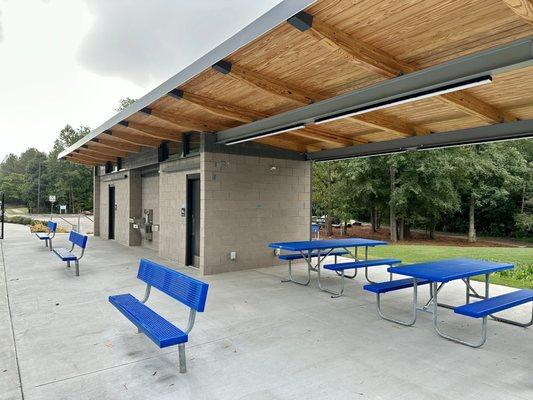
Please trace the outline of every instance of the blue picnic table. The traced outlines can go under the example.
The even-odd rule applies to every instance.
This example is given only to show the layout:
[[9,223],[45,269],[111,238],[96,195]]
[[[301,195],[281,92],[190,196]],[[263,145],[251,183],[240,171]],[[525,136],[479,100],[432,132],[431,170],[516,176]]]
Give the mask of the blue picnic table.
[[[289,261],[289,278],[282,282],[291,282],[303,285],[308,285],[311,280],[311,271],[316,272],[317,276],[318,285],[320,289],[338,296],[339,294],[324,287],[321,281],[321,264],[325,258],[332,254],[339,249],[343,249],[347,252],[352,248],[355,259],[357,259],[357,252],[359,247],[365,247],[365,260],[368,260],[368,248],[377,246],[388,245],[383,241],[359,238],[352,238],[348,239],[314,240],[270,243],[268,247],[297,253],[299,259],[305,259],[307,266],[307,281],[301,282],[293,279],[291,263]],[[313,265],[312,258],[316,258],[317,262]],[[344,277],[344,270],[341,275]]]
[[[489,298],[489,276],[493,273],[513,269],[514,265],[510,263],[500,263],[475,259],[457,258],[425,262],[388,268],[389,273],[406,276],[411,278],[393,282],[385,282],[377,284],[366,285],[365,289],[377,294],[377,303],[379,315],[386,320],[409,326],[415,323],[418,311],[424,311],[432,314],[433,327],[438,335],[444,338],[473,347],[480,347],[486,340],[486,326],[487,316],[491,316],[494,320],[521,326],[528,326],[532,323],[522,324],[506,319],[492,316],[491,312],[499,311],[531,301],[533,291],[523,290]],[[474,343],[465,341],[445,333],[438,327],[438,305],[454,309],[455,313],[478,318],[483,318],[481,339]],[[412,312],[411,320],[403,321],[384,315],[380,307],[380,294],[403,288],[413,287]],[[453,281],[462,281],[466,287],[466,304],[461,306],[450,306],[438,302],[438,294],[446,284]],[[429,284],[430,290],[430,299],[422,308],[417,305],[417,295],[418,285]],[[484,276],[485,293],[482,295],[475,291],[471,284],[470,279],[476,276]],[[471,304],[471,298],[477,298],[482,300]]]

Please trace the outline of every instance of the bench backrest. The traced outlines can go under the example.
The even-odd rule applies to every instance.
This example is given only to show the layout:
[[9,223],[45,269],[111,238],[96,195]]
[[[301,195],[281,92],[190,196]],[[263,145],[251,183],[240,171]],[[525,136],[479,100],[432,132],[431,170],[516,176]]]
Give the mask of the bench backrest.
[[54,233],[56,231],[57,227],[57,223],[52,221],[48,221],[47,223],[47,227],[50,233]]
[[137,277],[148,284],[160,290],[168,295],[193,309],[200,312],[204,312],[208,288],[208,284],[205,283],[152,261],[145,259],[141,259]]
[[69,241],[83,249],[85,249],[88,240],[88,236],[80,234],[80,233],[73,231],[71,231],[69,237]]

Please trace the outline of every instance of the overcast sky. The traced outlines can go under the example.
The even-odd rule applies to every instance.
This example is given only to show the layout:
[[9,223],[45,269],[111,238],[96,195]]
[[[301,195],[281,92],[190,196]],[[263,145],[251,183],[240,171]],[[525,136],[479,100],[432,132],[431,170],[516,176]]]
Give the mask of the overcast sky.
[[280,0],[34,0],[0,0],[0,160],[10,152],[19,153],[32,145],[43,151],[49,150],[62,127],[66,125],[96,127],[114,114],[120,98],[129,97],[138,98],[188,65],[277,4]]

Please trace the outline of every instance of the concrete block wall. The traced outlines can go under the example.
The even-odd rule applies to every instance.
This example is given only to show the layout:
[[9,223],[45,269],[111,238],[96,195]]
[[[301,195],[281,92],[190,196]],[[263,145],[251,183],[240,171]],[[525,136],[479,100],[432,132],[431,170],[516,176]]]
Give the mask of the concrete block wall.
[[[196,168],[197,162],[192,163],[187,160],[180,160],[163,164],[159,177],[159,217],[161,222],[160,226],[159,245],[159,256],[166,258],[183,265],[185,264],[186,248],[186,218],[181,216],[181,207],[186,204],[186,189],[187,175],[200,173],[200,169]],[[194,169],[182,169],[176,167],[183,165]]]
[[[201,259],[200,268],[204,274],[209,274],[275,265],[278,261],[267,244],[274,241],[305,240],[309,238],[310,222],[310,162],[254,156],[203,152],[201,158]],[[235,261],[230,260],[229,255],[230,251],[236,251],[237,257]]]
[[[159,196],[159,183],[160,177],[156,174],[150,174],[152,175],[143,176],[141,185],[142,189],[142,210],[149,209],[153,209],[153,223],[157,225],[160,224],[160,220],[159,215],[160,215]],[[159,251],[159,242],[160,232],[153,232],[153,238],[151,242],[143,238],[141,245],[156,251]]]
[[130,245],[130,226],[129,222],[130,212],[130,171],[106,176],[100,179],[100,216],[99,220],[100,230],[100,236],[105,239],[108,239],[109,228],[108,224],[109,208],[109,186],[115,186],[115,202],[117,206],[115,213],[115,240],[120,243],[126,245]]

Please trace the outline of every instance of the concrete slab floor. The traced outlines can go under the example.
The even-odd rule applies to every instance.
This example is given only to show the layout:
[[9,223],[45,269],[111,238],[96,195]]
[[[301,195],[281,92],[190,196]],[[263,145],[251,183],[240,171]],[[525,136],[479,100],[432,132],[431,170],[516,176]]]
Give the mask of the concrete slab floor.
[[[174,265],[143,248],[127,248],[113,242],[90,238],[88,250],[81,264],[81,276],[77,277],[22,226],[8,225],[0,260],[0,399],[255,399],[259,400],[276,399],[533,399],[533,331],[489,321],[487,343],[481,349],[472,349],[438,338],[432,328],[429,314],[422,313],[414,327],[407,328],[381,320],[376,313],[374,296],[362,290],[363,279],[348,282],[344,298],[334,299],[317,289],[315,279],[308,288],[279,281],[287,274],[284,266],[201,277],[210,284],[206,312],[199,314],[187,347],[188,374],[178,374],[177,348],[159,349],[106,301],[109,295],[129,292],[140,298],[144,292],[144,284],[135,277],[140,256],[154,259],[191,275],[197,275],[195,270]],[[181,327],[186,325],[187,310],[154,289],[149,305]],[[473,337],[479,333],[479,321],[455,315],[448,310],[442,310],[440,317],[447,331]],[[390,313],[408,314],[410,291],[385,296],[384,303]],[[455,283],[442,292],[442,301],[458,304],[464,303],[464,287]],[[527,320],[531,305],[506,312],[510,316]],[[67,246],[67,236],[59,234],[54,246]],[[376,269],[371,274],[377,279],[388,279],[384,270]],[[507,292],[508,288],[492,286],[492,294]],[[339,283],[334,275],[328,275],[327,284],[332,285]],[[296,267],[296,276],[303,278],[304,267]],[[427,299],[427,289],[422,289],[422,299]]]

